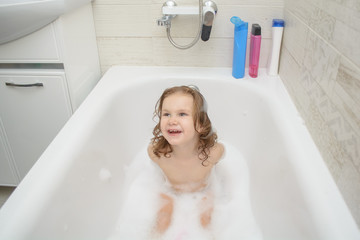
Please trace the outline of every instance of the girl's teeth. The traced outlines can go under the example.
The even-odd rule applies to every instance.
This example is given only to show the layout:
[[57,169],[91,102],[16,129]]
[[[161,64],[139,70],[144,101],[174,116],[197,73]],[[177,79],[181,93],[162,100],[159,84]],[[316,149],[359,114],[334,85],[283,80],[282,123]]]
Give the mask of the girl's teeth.
[[176,130],[169,130],[170,133],[180,133],[180,131]]

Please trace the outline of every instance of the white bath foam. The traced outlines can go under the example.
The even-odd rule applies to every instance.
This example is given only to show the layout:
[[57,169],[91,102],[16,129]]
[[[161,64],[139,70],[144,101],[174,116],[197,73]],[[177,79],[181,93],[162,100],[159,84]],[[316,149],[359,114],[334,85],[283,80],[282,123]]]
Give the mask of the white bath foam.
[[211,228],[204,229],[201,225],[200,221],[200,217],[203,209],[204,209],[202,205],[203,203],[202,199],[209,196],[206,192],[201,192],[199,193],[192,193],[177,195],[173,195],[174,201],[174,209],[173,216],[171,224],[165,233],[158,239],[165,240],[204,240],[213,239]]
[[[165,233],[155,239],[168,240],[180,240],[235,239],[251,239],[255,240],[262,239],[261,231],[259,229],[252,213],[249,195],[249,179],[247,166],[245,160],[237,149],[228,144],[224,144],[226,151],[225,155],[221,161],[216,165],[210,180],[210,186],[206,191],[197,193],[179,194],[176,195],[168,190],[164,185],[164,180],[161,172],[152,163],[147,154],[146,148],[139,153],[131,165],[127,167],[124,195],[125,197],[121,213],[115,230],[109,239],[139,239],[143,240],[154,239],[153,231],[157,214],[160,207],[160,202],[159,193],[166,193],[174,199],[174,209],[171,224]],[[200,221],[202,198],[209,196],[209,192],[213,197],[214,206],[210,225],[206,230],[201,226]]]
[[161,176],[157,173],[155,168],[151,165],[149,157],[147,157],[147,152],[145,147],[141,152],[139,152],[132,163],[125,168],[125,180],[122,194],[124,198],[118,220],[115,228],[109,239],[113,240],[118,239],[144,240],[149,239],[152,234],[157,212],[160,206],[159,199],[159,195],[161,191],[162,181]]
[[226,151],[224,157],[216,166],[213,184],[214,194],[215,195],[214,210],[212,217],[212,230],[215,239],[245,239],[258,240],[262,239],[261,231],[258,226],[252,212],[249,191],[249,172],[246,161],[238,149],[229,144],[224,144]]
[[99,172],[99,179],[104,182],[109,182],[111,180],[112,176],[111,172],[106,168],[101,168]]

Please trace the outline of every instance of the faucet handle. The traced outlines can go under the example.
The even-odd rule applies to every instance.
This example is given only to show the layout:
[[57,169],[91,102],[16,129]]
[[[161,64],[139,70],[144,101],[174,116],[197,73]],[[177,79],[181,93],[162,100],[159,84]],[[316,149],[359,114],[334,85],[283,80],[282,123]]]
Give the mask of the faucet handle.
[[201,38],[203,41],[207,41],[209,40],[212,27],[214,19],[218,9],[215,3],[211,1],[206,1],[204,4],[204,12],[203,25],[202,29]]

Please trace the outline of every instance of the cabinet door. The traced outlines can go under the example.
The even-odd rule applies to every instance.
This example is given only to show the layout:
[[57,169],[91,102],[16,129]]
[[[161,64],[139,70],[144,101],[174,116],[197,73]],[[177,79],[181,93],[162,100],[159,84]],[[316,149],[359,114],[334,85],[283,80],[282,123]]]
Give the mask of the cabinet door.
[[0,114],[9,144],[21,179],[23,178],[72,114],[71,106],[67,87],[64,74],[52,75],[37,74],[25,75],[0,75]]
[[11,158],[7,147],[6,140],[2,126],[2,123],[0,118],[0,185],[9,186],[15,186],[17,185],[19,181],[14,171],[14,165]]

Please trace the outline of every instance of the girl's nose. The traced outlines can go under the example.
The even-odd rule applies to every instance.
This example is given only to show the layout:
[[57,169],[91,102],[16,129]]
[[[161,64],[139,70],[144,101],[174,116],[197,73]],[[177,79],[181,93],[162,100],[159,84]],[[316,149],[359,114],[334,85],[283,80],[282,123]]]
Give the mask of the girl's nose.
[[177,124],[177,120],[176,117],[172,116],[169,121],[169,124],[173,125]]

